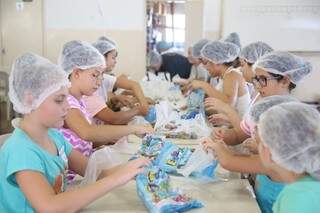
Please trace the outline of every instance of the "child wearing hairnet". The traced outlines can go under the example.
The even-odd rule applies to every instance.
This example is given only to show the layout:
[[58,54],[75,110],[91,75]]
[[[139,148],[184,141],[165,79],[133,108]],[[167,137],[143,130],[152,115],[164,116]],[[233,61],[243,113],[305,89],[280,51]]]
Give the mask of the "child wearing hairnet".
[[[105,40],[101,40],[96,41],[93,45],[104,57],[106,67],[103,73],[103,79],[99,87],[95,93],[89,96],[84,96],[83,100],[89,113],[93,118],[93,122],[96,124],[127,124],[134,116],[139,115],[147,115],[149,107],[146,99],[140,86],[136,81],[130,80],[124,76],[116,77],[109,74],[114,68],[116,61],[117,53],[115,44]],[[139,100],[139,106],[133,106],[133,108],[126,111],[115,112],[107,106],[107,102],[111,101],[114,102],[116,100],[128,106],[128,97],[123,95],[112,95],[113,87],[127,89],[132,91],[134,96]]]
[[201,49],[210,41],[206,39],[201,39],[192,46],[188,48],[188,59],[191,64],[193,64],[190,75],[188,80],[190,81],[195,80],[199,80],[203,81],[208,82],[209,78],[209,76],[208,72],[204,66],[202,64],[200,58],[201,54],[200,56]]
[[[252,66],[258,59],[264,55],[273,51],[273,50],[270,46],[263,42],[256,42],[248,45],[244,47],[241,51],[239,56],[241,65],[240,69],[243,75],[243,76],[247,83],[250,92],[251,87],[251,102],[248,108],[259,99],[259,93],[253,88],[252,81],[254,74]],[[215,110],[219,112],[218,114],[214,114],[209,116],[209,120],[212,124],[216,125],[220,125],[226,123],[230,123],[234,128],[237,127],[240,129],[240,124],[241,118],[235,109],[226,103],[216,98],[206,98],[205,105],[208,110]]]
[[[153,132],[153,130],[150,126],[140,125],[97,125],[92,122],[92,117],[88,111],[86,106],[83,100],[83,96],[91,96],[101,85],[103,78],[103,74],[105,67],[105,59],[99,52],[99,51],[90,44],[82,41],[70,41],[65,44],[60,55],[59,62],[60,67],[68,74],[71,84],[67,98],[70,108],[67,113],[64,125],[59,129],[63,134],[67,141],[69,141],[73,146],[76,149],[86,156],[90,156],[93,152],[93,148],[112,143],[122,137],[132,134],[141,135]],[[72,181],[76,175],[71,170],[68,174],[68,180]]]
[[[261,99],[274,95],[289,95],[292,89],[296,87],[304,78],[312,72],[312,67],[310,63],[302,58],[287,52],[278,51],[274,51],[260,57],[253,65],[254,75],[252,82]],[[247,120],[247,116],[244,116],[243,121],[234,122],[234,127],[230,129],[220,128],[214,128],[213,138],[223,139],[228,145],[236,145],[241,143],[250,137],[250,124]]]
[[[217,143],[211,143],[207,141],[204,142],[206,149],[210,148],[214,150],[218,159],[220,164],[226,169],[233,171],[244,173],[250,173],[257,174],[255,181],[255,191],[258,203],[262,212],[263,213],[272,213],[272,206],[281,190],[284,188],[284,184],[280,182],[281,180],[277,174],[271,171],[264,167],[257,153],[255,154],[245,156],[233,153],[227,148],[222,140],[217,140],[216,139]],[[254,132],[254,128],[258,122],[261,114],[273,106],[283,103],[290,102],[297,102],[298,100],[290,96],[271,96],[260,100],[255,104],[251,107],[249,114],[252,125],[251,132],[252,136]],[[256,142],[251,138],[251,143],[257,147]]]
[[[138,159],[120,167],[111,169],[108,177],[103,177],[95,183],[72,191],[65,191],[66,185],[66,169],[71,169],[81,175],[85,174],[88,158],[72,147],[56,129],[64,125],[64,120],[68,115],[69,105],[67,100],[69,83],[66,73],[46,59],[31,53],[27,53],[17,58],[13,65],[9,80],[9,98],[17,112],[23,114],[23,118],[19,125],[5,142],[0,151],[0,212],[76,212],[114,188],[124,184],[143,171],[140,166],[148,165],[149,161],[143,158]],[[92,89],[87,86],[86,90]]]
[[192,81],[190,85],[191,89],[196,89],[200,88],[204,90],[209,97],[213,97],[218,99],[230,105],[235,108],[241,118],[250,104],[250,95],[245,81],[240,72],[236,69],[234,69],[238,67],[238,60],[240,49],[237,45],[229,42],[219,41],[214,41],[210,42],[203,47],[201,51],[201,58],[202,62],[208,71],[211,77],[219,77],[219,84],[214,88],[209,84],[205,82],[196,80]]
[[316,109],[306,104],[293,102],[291,103],[284,103],[273,107],[262,114],[255,133],[256,140],[259,145],[259,156],[264,166],[279,175],[280,179],[287,184],[281,192],[273,206],[273,213],[298,213],[302,212],[315,213],[320,212],[320,155],[320,130],[319,126],[320,120],[320,114]]

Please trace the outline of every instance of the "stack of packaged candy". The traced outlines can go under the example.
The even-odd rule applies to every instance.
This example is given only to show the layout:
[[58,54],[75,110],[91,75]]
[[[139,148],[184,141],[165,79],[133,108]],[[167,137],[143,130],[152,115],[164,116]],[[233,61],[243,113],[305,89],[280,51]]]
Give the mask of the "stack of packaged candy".
[[[192,160],[196,165],[197,163],[196,159],[199,161],[204,161],[193,154],[198,151],[187,147],[180,147],[174,144],[169,141],[165,141],[164,137],[152,135],[148,135],[143,139],[141,147],[137,153],[131,158],[134,159],[140,156],[149,157],[152,161],[152,165],[142,174],[138,175],[136,179],[137,185],[137,191],[139,196],[151,213],[174,212],[181,212],[189,210],[193,208],[199,208],[203,206],[202,203],[174,190],[170,187],[169,176],[168,174],[179,175],[179,171],[183,169],[185,165],[194,164],[188,160]],[[215,179],[215,169],[217,165],[217,160],[212,160],[204,166],[202,165],[203,170],[199,171],[190,172],[190,177],[197,178],[201,178],[205,176],[207,178]],[[198,166],[192,165],[190,166],[194,168]]]
[[139,174],[136,178],[137,193],[140,198],[151,213],[171,213],[182,212],[187,211],[191,209],[204,207],[202,203],[189,197],[188,196],[177,191],[172,189],[170,185],[170,177],[165,171],[160,168],[156,166],[152,166],[148,168],[143,174]]
[[[178,145],[174,144],[169,141],[165,141],[165,139],[160,136],[148,135],[143,139],[140,150],[131,158],[133,159],[137,158],[141,156],[147,157],[153,160],[153,165],[158,166],[166,172],[177,175],[179,174],[179,170],[183,169],[186,164],[190,164],[189,160],[195,161],[193,156],[194,152],[194,149],[187,147],[179,147]],[[204,167],[201,171],[193,172],[192,171],[191,176],[195,177],[204,176],[214,179],[215,177],[215,169],[217,165],[217,160],[213,160]]]

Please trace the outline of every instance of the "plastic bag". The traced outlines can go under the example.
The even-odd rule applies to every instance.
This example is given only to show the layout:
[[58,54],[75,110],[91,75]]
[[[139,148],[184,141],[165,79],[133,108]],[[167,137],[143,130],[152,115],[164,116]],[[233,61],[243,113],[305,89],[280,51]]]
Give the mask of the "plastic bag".
[[210,135],[211,131],[207,124],[203,115],[202,114],[198,114],[192,119],[185,120],[183,119],[177,119],[176,121],[172,121],[168,123],[160,128],[155,129],[157,133],[165,135],[168,138],[190,139],[197,139],[205,137],[207,137]]
[[144,118],[145,120],[152,124],[156,122],[157,117],[156,116],[156,110],[154,106],[152,107],[150,107],[148,113]]
[[206,153],[203,148],[203,147],[200,143],[190,157],[188,161],[184,167],[176,171],[180,174],[181,174],[186,177],[192,176],[198,178],[207,179],[209,182],[209,180],[214,181],[216,180],[215,173],[215,167],[216,169],[218,163],[212,153]]
[[163,128],[167,124],[171,122],[172,121],[179,120],[180,118],[180,117],[179,113],[172,108],[166,101],[161,101],[158,105],[157,103],[155,107],[156,113],[156,117],[157,119],[155,125],[155,130]]
[[189,147],[181,147],[166,140],[162,137],[149,135],[143,139],[140,149],[134,157],[135,158],[143,156],[153,159],[153,164],[159,167],[166,172],[173,174],[181,174],[186,177],[191,176],[199,178],[205,177],[214,180],[215,178],[215,169],[217,165],[217,161],[215,159],[212,154],[209,154],[204,151],[200,144],[195,150]]
[[130,125],[142,125],[151,124],[146,120],[145,119],[145,118],[141,116],[134,116],[133,119],[132,119],[127,123]]
[[143,139],[139,150],[136,155],[141,156],[147,157],[153,159],[157,157],[165,145],[169,143],[164,140],[164,137],[160,136],[150,135],[146,135]]
[[191,92],[187,99],[187,105],[188,109],[200,109],[201,105],[205,104],[204,103],[205,94],[204,90],[200,89],[196,89]]
[[103,170],[105,170],[110,169],[121,164],[122,162],[120,155],[109,147],[105,147],[96,151],[90,156],[85,173],[85,175],[83,179],[80,184],[81,185],[83,186],[92,183],[96,182],[96,181]]
[[128,137],[126,136],[121,138],[113,145],[109,146],[112,150],[118,153],[127,154],[134,154],[136,151],[136,146],[134,144],[130,143],[128,143]]
[[178,169],[181,168],[186,165],[191,156],[193,151],[191,148],[187,147],[180,147],[177,145],[171,143],[167,143],[167,145],[163,147],[161,151],[157,157],[154,162],[154,164],[159,166],[162,169],[167,172],[171,173],[176,174]]
[[187,196],[178,192],[177,190],[173,190],[170,184],[170,179],[168,175],[164,171],[158,167],[152,166],[146,170],[144,174],[139,174],[136,178],[137,193],[145,205],[151,213],[169,213],[182,212],[187,211],[194,208],[199,208],[204,207],[202,203]]

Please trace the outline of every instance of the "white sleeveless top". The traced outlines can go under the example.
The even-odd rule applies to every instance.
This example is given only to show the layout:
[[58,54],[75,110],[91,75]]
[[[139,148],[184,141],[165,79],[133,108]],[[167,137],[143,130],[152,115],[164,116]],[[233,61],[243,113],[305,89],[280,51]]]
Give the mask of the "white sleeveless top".
[[[251,99],[249,91],[247,85],[246,86],[246,93],[243,95],[237,98],[236,102],[234,107],[239,114],[240,117],[242,118],[248,109],[251,101]],[[223,92],[223,79],[220,78],[219,81],[218,85],[217,83],[216,89],[222,92]],[[227,74],[233,71],[239,73],[242,77],[242,75],[241,71],[234,68],[230,68],[224,73]]]

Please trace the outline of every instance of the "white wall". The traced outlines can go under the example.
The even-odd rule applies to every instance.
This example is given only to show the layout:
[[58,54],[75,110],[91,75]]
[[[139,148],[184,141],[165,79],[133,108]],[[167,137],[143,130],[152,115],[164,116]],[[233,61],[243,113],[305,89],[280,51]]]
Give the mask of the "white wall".
[[304,79],[297,87],[293,92],[294,96],[303,101],[319,101],[320,103],[320,53],[316,53],[307,52],[303,53],[293,53],[304,58],[307,60],[312,64],[313,68],[313,72]]
[[45,55],[53,61],[56,61],[60,50],[63,44],[68,41],[76,39],[92,42],[102,35],[105,35],[113,39],[117,44],[119,54],[118,58],[118,62],[114,72],[117,74],[126,74],[130,75],[135,79],[139,79],[144,76],[145,68],[146,42],[145,37],[145,0],[132,0],[128,1],[120,0],[45,0],[44,8],[45,20]]
[[204,21],[203,25],[204,37],[208,39],[215,40],[220,38],[222,29],[221,20],[221,16],[222,0],[204,0],[204,4],[203,21]]
[[204,8],[204,4],[203,0],[198,0],[200,1],[187,1],[185,6],[186,22],[186,31],[185,50],[199,40],[199,38],[203,38],[204,34],[203,26],[204,24],[203,17],[205,16],[198,14],[203,14]]

